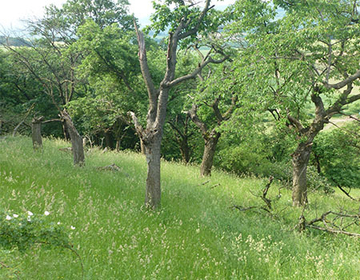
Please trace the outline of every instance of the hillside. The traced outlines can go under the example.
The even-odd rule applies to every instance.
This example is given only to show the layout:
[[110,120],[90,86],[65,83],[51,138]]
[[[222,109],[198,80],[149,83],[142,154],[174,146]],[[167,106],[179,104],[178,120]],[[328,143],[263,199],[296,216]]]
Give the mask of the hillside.
[[0,45],[7,45],[16,47],[25,46],[29,46],[29,41],[28,43],[25,39],[18,37],[10,37],[0,36]]
[[[1,208],[9,213],[23,213],[30,210],[36,216],[49,212],[45,219],[62,225],[75,249],[81,257],[84,268],[84,279],[356,279],[360,272],[360,245],[358,239],[341,235],[333,235],[315,230],[307,230],[301,233],[294,229],[303,210],[291,208],[291,191],[281,187],[281,198],[274,204],[272,215],[258,208],[253,211],[239,211],[231,206],[237,205],[247,207],[254,205],[263,206],[263,201],[254,195],[260,194],[267,183],[268,179],[242,178],[215,171],[211,178],[198,178],[198,166],[185,166],[175,163],[162,162],[162,181],[163,193],[161,210],[149,211],[143,208],[146,167],[143,155],[127,152],[104,152],[95,148],[86,152],[86,166],[82,168],[73,168],[71,154],[58,149],[71,146],[61,140],[45,139],[43,152],[33,153],[31,139],[25,137],[7,138],[0,140],[0,180]],[[48,248],[38,245],[23,253],[16,249],[0,251],[0,279],[17,276],[21,279],[82,279],[80,260],[70,251],[55,247]],[[359,205],[339,192],[327,195],[322,192],[314,191],[309,194],[310,203],[303,216],[310,220],[327,211],[351,210],[357,212]],[[275,198],[279,193],[280,185],[276,181],[270,188],[268,198]],[[101,170],[97,168],[115,163],[122,169],[118,172]],[[359,197],[360,192],[352,192],[352,196]],[[7,223],[4,216],[0,223]]]

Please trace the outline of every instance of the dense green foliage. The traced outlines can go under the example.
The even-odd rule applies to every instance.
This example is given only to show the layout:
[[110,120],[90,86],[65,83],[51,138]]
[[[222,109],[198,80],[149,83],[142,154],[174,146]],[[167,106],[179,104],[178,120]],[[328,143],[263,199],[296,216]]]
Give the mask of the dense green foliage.
[[336,185],[346,187],[360,187],[359,183],[360,181],[360,152],[359,129],[358,124],[352,123],[340,129],[330,131],[326,131],[320,135],[315,144],[314,151],[314,164],[317,168],[319,173],[324,175],[328,180]]
[[[230,206],[237,205],[247,206],[262,205],[262,201],[253,195],[260,192],[268,181],[254,178],[240,178],[219,172],[214,172],[209,183],[203,184],[207,180],[199,178],[197,167],[163,162],[163,208],[154,212],[143,209],[143,182],[146,168],[143,156],[133,153],[102,152],[96,148],[87,151],[87,166],[73,169],[71,155],[58,149],[69,145],[61,140],[45,140],[43,153],[33,153],[30,139],[25,137],[9,138],[1,141],[0,160],[0,174],[1,208],[10,213],[22,213],[26,210],[33,212],[35,216],[46,211],[51,213],[44,218],[49,222],[60,223],[69,234],[70,241],[83,260],[85,279],[115,279],[151,277],[157,279],[171,278],[262,279],[356,279],[360,269],[358,261],[360,249],[357,240],[350,237],[324,234],[314,230],[299,234],[294,228],[302,211],[291,207],[291,192],[281,188],[282,197],[274,205],[274,217],[262,212],[240,212]],[[81,279],[81,266],[77,257],[70,251],[53,248],[36,247],[24,255],[16,249],[10,251],[1,251],[1,260],[11,267],[0,270],[4,275],[14,267],[22,279],[56,279],[60,277],[67,279]],[[311,192],[309,205],[303,214],[309,220],[330,209],[357,212],[358,203],[350,200],[341,193],[324,196],[322,192]],[[122,169],[118,172],[98,170],[98,167],[116,163]],[[270,189],[269,198],[275,198],[281,185],[275,184]],[[352,195],[360,195],[357,190]],[[6,222],[5,214],[1,221]]]

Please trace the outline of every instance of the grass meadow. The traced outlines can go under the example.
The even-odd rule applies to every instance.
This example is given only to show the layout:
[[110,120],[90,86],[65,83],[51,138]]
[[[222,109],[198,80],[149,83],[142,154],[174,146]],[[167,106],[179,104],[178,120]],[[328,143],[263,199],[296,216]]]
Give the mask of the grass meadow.
[[[33,212],[35,217],[47,211],[51,214],[45,217],[50,221],[62,224],[81,259],[84,269],[82,273],[80,260],[71,251],[56,247],[48,248],[38,245],[24,252],[14,250],[0,250],[0,279],[207,279],[360,279],[360,242],[357,238],[311,230],[300,233],[295,228],[302,210],[291,208],[291,189],[281,188],[281,197],[274,205],[273,216],[261,210],[241,212],[231,206],[238,205],[246,207],[264,203],[255,195],[260,193],[269,180],[249,177],[241,178],[218,171],[214,172],[211,178],[199,178],[199,166],[185,166],[178,163],[162,162],[162,208],[155,211],[149,211],[143,207],[146,172],[146,162],[142,155],[130,152],[103,152],[97,148],[86,151],[86,166],[82,168],[72,167],[72,154],[58,150],[70,144],[58,139],[44,139],[43,152],[33,152],[31,139],[26,137],[8,137],[0,141],[0,209],[14,213]],[[312,192],[309,196],[310,203],[304,214],[309,221],[327,210],[359,212],[359,203],[351,200],[337,190],[334,194],[326,195],[321,192]],[[121,168],[121,172],[105,171],[97,168],[115,163]],[[271,187],[268,196],[272,198],[278,195],[281,185],[276,181]],[[353,196],[360,196],[360,191],[352,191]],[[5,222],[5,217],[0,217],[0,223]]]

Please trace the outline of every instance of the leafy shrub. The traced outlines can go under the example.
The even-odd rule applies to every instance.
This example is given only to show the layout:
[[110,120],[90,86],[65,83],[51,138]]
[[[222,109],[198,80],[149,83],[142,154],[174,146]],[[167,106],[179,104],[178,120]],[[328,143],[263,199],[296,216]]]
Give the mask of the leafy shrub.
[[325,131],[318,136],[315,141],[313,150],[314,154],[312,161],[316,164],[321,174],[334,184],[346,187],[360,187],[359,183],[360,181],[360,141],[358,136],[360,126],[356,123],[352,123],[340,129]]
[[5,269],[5,274],[10,278],[14,275],[18,275],[20,270],[16,266],[11,256],[13,252],[17,251],[22,253],[32,248],[36,244],[41,244],[42,246],[50,249],[55,246],[60,248],[69,249],[75,253],[79,257],[77,253],[72,248],[68,235],[60,223],[50,222],[46,218],[50,213],[46,211],[43,215],[35,215],[29,211],[25,213],[17,214],[7,211],[2,211],[0,215],[0,255],[1,261],[0,263],[1,269]]
[[0,245],[2,248],[10,250],[16,248],[20,251],[24,251],[31,248],[35,244],[43,244],[49,246],[59,246],[65,248],[69,248],[71,247],[68,236],[61,225],[51,222],[46,221],[46,216],[50,213],[46,212],[42,215],[35,215],[29,211],[26,213],[16,214],[12,214],[9,212],[4,212],[0,217]]

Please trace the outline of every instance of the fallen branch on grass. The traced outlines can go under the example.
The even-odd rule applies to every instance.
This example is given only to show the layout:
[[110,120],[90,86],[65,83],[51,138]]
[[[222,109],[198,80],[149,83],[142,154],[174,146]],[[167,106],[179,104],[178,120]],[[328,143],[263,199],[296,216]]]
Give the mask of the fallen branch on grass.
[[216,184],[211,187],[210,188],[210,189],[214,189],[216,187],[222,185],[219,183],[217,184]]
[[63,148],[59,148],[60,151],[67,152],[72,152],[72,147],[67,147]]
[[204,185],[210,182],[210,180],[208,180],[204,182],[198,185],[198,186],[203,185]]
[[121,168],[115,164],[110,164],[112,165],[108,165],[103,167],[99,167],[96,169],[100,170],[115,171],[121,171]]
[[257,206],[243,207],[235,205],[230,208],[234,208],[240,211],[245,211],[255,209],[261,209],[267,212],[271,213],[268,208]]
[[[297,227],[299,227],[299,231],[301,232],[307,228],[311,228],[331,233],[338,234],[342,234],[355,237],[360,237],[360,234],[355,232],[351,232],[347,230],[350,226],[355,226],[353,225],[359,226],[360,218],[360,214],[353,215],[344,213],[340,213],[332,211],[327,211],[320,216],[315,218],[307,223],[303,214],[300,216],[299,223]],[[330,220],[330,215],[334,217]],[[322,225],[318,225],[318,223],[322,223]]]
[[[272,200],[268,198],[267,197],[268,192],[273,181],[274,177],[272,176],[269,177],[269,181],[266,185],[262,192],[262,196],[258,196],[259,197],[265,202],[266,206],[267,207],[261,206],[256,206],[244,207],[235,205],[230,208],[233,208],[237,209],[240,211],[245,211],[255,209],[260,209],[270,213],[272,212]],[[278,198],[282,197],[281,196],[281,194],[279,192]],[[257,196],[257,195],[252,194],[255,196]]]
[[123,171],[121,167],[120,167],[115,164],[110,164],[112,165],[108,165],[103,167],[97,167],[98,170],[103,171],[109,171],[120,172],[127,176],[127,177],[131,176],[129,174]]

